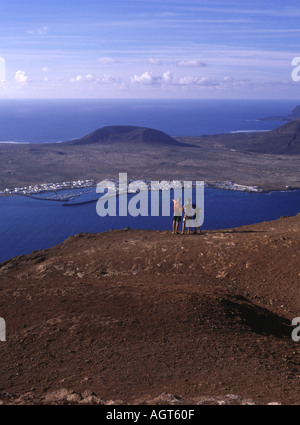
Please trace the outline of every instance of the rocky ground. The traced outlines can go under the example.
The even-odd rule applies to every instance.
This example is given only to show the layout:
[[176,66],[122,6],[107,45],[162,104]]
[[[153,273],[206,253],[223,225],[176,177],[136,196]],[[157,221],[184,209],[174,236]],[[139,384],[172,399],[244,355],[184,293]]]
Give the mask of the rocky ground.
[[98,144],[97,143],[76,145],[65,143],[43,144],[0,144],[0,191],[20,187],[50,183],[58,183],[89,179],[98,182],[106,178],[118,179],[121,172],[127,172],[128,179],[135,180],[143,179],[150,180],[187,180],[213,182],[231,181],[248,186],[258,186],[266,191],[275,190],[286,190],[290,188],[300,188],[299,170],[300,166],[300,155],[290,155],[244,151],[241,148],[254,138],[254,134],[240,133],[194,137],[183,137],[174,139],[174,147],[164,143],[160,145],[145,143],[126,143]]
[[7,404],[263,404],[271,403],[299,404],[300,376],[300,343],[291,340],[291,319],[300,316],[300,267],[299,263],[300,235],[300,215],[271,222],[227,230],[204,231],[201,235],[174,235],[169,232],[124,229],[98,234],[81,234],[70,238],[61,245],[10,260],[0,265],[0,316],[6,320],[7,342],[0,342],[0,403]]

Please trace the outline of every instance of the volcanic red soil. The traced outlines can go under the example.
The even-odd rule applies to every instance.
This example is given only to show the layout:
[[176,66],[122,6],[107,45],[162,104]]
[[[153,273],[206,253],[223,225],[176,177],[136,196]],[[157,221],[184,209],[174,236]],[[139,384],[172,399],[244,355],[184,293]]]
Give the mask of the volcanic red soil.
[[80,234],[55,247],[10,260],[0,265],[0,316],[5,319],[7,329],[6,342],[0,342],[0,404],[165,404],[265,404],[270,403],[299,404],[300,384],[300,342],[293,342],[291,320],[300,316],[300,231],[300,213],[297,217],[282,218],[276,221],[226,230],[203,231],[201,235],[174,235],[170,232],[123,229],[99,234]]

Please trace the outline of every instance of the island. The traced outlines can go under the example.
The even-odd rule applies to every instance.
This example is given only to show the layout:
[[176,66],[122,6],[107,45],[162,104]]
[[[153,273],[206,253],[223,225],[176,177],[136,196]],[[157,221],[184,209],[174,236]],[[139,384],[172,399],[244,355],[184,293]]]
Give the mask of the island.
[[227,189],[264,191],[293,189],[300,188],[299,170],[300,166],[300,120],[296,119],[270,132],[205,135],[197,137],[172,137],[158,130],[141,127],[127,126],[110,126],[99,129],[79,139],[61,143],[18,144],[0,143],[0,194],[24,193],[29,194],[65,188],[91,186],[104,179],[117,179],[120,172],[126,172],[130,180],[174,180],[205,181],[207,185]]

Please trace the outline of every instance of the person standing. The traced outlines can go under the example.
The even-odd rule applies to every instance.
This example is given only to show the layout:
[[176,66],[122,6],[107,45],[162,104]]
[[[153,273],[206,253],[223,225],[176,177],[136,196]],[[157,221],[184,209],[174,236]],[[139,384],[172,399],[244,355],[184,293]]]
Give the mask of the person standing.
[[193,233],[195,234],[197,233],[201,234],[201,230],[199,225],[199,221],[200,213],[203,211],[195,204],[193,204],[192,207],[193,208],[192,213],[192,217],[194,229]]
[[190,234],[190,228],[192,224],[191,221],[193,218],[191,199],[189,198],[188,198],[186,203],[183,208],[184,217],[183,219],[182,234],[184,234],[186,225],[188,228],[188,234]]
[[174,208],[173,219],[172,233],[174,234],[178,234],[179,223],[181,222],[182,215],[182,211],[181,198],[180,198],[177,200],[172,199]]

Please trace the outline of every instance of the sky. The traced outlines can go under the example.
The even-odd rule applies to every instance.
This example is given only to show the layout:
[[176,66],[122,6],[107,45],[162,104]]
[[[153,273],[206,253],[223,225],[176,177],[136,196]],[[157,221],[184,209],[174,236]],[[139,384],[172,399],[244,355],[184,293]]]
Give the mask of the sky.
[[294,81],[291,74],[298,76],[296,69],[300,55],[300,5],[298,0],[263,0],[257,1],[213,0],[52,0],[0,0],[0,98],[201,98],[233,98],[300,99],[300,81]]

